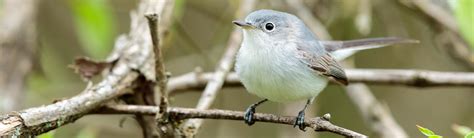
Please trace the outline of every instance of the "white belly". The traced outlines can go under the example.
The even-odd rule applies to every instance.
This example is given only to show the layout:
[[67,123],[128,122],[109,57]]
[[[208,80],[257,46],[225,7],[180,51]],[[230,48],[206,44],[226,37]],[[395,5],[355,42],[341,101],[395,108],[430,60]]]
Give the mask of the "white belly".
[[[260,50],[243,45],[240,50],[236,60],[236,71],[240,78],[243,84],[249,92],[263,98],[277,102],[288,102],[308,99],[317,96],[327,84],[327,79],[320,76],[315,73],[308,67],[302,63],[296,58],[295,53],[290,52],[290,47],[276,49]],[[251,52],[248,50],[255,50]]]

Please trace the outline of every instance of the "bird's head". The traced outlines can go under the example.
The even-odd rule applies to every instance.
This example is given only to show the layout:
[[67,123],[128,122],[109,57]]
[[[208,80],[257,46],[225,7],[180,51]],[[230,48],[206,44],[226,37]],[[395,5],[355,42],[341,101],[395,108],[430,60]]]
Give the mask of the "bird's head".
[[314,39],[313,35],[305,25],[300,19],[293,15],[288,13],[271,10],[259,10],[251,13],[245,18],[245,21],[233,21],[234,24],[242,28],[244,33],[244,39],[249,39],[246,37],[252,37],[252,39],[259,39],[271,41],[287,40],[296,39]]

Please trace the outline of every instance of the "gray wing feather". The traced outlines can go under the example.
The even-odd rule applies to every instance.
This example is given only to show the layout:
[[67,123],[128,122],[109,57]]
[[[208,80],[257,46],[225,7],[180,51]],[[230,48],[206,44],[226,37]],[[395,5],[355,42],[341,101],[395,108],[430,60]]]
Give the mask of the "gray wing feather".
[[321,75],[335,80],[335,81],[344,85],[348,85],[348,81],[345,73],[343,69],[331,55],[323,49],[317,49],[321,47],[322,46],[317,43],[298,43],[297,46],[297,50],[298,58],[309,67],[316,72]]

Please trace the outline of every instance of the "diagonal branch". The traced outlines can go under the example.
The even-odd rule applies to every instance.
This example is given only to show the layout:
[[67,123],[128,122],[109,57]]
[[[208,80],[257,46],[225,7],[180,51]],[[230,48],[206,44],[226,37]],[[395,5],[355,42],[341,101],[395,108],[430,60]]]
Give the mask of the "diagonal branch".
[[308,27],[320,38],[324,40],[328,40],[332,39],[331,35],[330,34],[325,28],[326,28],[321,21],[314,17],[310,9],[305,5],[304,4],[302,0],[286,0],[287,5],[294,11],[297,16],[301,18]]
[[[228,43],[227,49],[225,53],[219,62],[217,66],[215,74],[213,74],[211,81],[208,82],[196,107],[198,109],[208,109],[212,104],[219,91],[222,87],[225,79],[233,66],[234,58],[239,48],[242,37],[241,31],[235,28],[231,34]],[[194,136],[197,132],[202,123],[202,120],[194,119],[189,120],[183,124],[183,133],[187,136]],[[242,18],[253,9],[256,4],[256,0],[245,0],[241,2],[238,12],[236,16],[238,18]]]
[[432,1],[424,0],[417,0],[413,1],[403,1],[402,4],[412,4],[419,8],[421,11],[431,17],[438,22],[450,30],[456,33],[459,33],[458,23],[457,25],[456,20],[448,11],[437,5],[432,3]]
[[[168,113],[173,120],[180,120],[193,118],[212,119],[240,120],[243,120],[244,116],[244,112],[235,111],[227,110],[220,110],[216,109],[204,110],[187,108],[169,107],[168,109]],[[311,128],[316,131],[325,131],[330,132],[344,136],[349,137],[367,137],[363,135],[348,129],[337,126],[329,122],[330,117],[329,113],[323,116],[325,117],[318,117],[305,120],[305,125]],[[153,106],[143,106],[121,105],[116,105],[114,106],[106,107],[98,113],[105,114],[139,114],[154,115],[159,109]],[[279,116],[271,114],[260,113],[256,113],[254,117],[255,121],[282,124],[293,125],[295,121],[295,117],[287,116]]]
[[[418,8],[422,14],[432,19],[437,23],[443,26],[442,32],[440,37],[443,42],[444,41],[445,48],[448,53],[456,59],[463,62],[467,67],[474,68],[474,58],[473,53],[474,52],[470,51],[469,45],[466,40],[462,38],[460,34],[460,30],[455,18],[452,13],[450,13],[448,9],[438,4],[434,1],[424,0],[417,0],[411,1],[403,0],[399,0],[399,2],[410,8]],[[441,1],[440,3],[448,4],[447,2]]]
[[395,120],[392,115],[375,97],[367,86],[361,83],[357,83],[355,84],[349,84],[346,88],[347,93],[349,97],[353,102],[361,113],[364,119],[367,123],[370,128],[376,133],[378,137],[385,138],[395,137],[398,138],[404,138],[408,137],[406,133]]

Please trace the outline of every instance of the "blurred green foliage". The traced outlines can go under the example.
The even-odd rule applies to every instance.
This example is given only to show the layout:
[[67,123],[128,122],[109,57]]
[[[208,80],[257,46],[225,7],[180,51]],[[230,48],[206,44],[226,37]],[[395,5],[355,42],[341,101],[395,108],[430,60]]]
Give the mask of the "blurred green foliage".
[[50,131],[46,133],[39,135],[38,138],[54,138],[55,131],[53,130],[54,131]]
[[474,51],[474,26],[473,28],[474,22],[474,1],[472,0],[457,0],[457,2],[455,8],[455,14],[460,30],[461,34],[466,41],[470,44],[472,50]]
[[436,134],[432,131],[428,129],[418,125],[416,125],[419,131],[423,134],[429,138],[442,138],[442,136]]
[[96,138],[97,136],[97,132],[98,130],[94,128],[90,127],[86,127],[86,128],[81,129],[77,136],[77,138]]
[[183,15],[185,11],[186,1],[187,0],[175,0],[174,3],[175,1],[173,12],[173,18],[181,18]]
[[[186,10],[186,0],[175,0],[174,3],[173,11],[171,19],[174,20],[178,20],[182,18]],[[162,45],[166,47],[169,46],[171,45],[169,44],[173,38],[173,35],[168,35],[170,36],[169,37],[165,37],[164,44]],[[177,32],[177,24],[175,24],[175,21],[172,21],[172,22],[169,33],[170,32],[172,34],[172,33]]]
[[91,56],[94,58],[104,58],[107,53],[111,50],[113,42],[113,35],[116,29],[114,21],[114,17],[109,3],[105,0],[70,0],[70,4],[75,18],[76,28],[82,48]]
[[56,94],[62,94],[66,95],[69,93],[58,93],[59,91],[63,91],[67,89],[75,90],[75,87],[71,87],[70,84],[76,84],[78,79],[75,74],[73,74],[72,70],[67,68],[67,64],[71,64],[71,61],[63,59],[68,59],[60,52],[67,53],[50,46],[53,44],[46,40],[42,41],[41,55],[39,55],[40,68],[41,68],[39,72],[34,72],[28,76],[28,88],[32,90],[30,94],[37,94],[42,96],[37,96],[35,101],[38,100],[52,100],[49,98],[53,98],[61,95]]
[[474,133],[471,129],[472,128],[466,127],[468,126],[463,126],[455,124],[453,126],[453,130],[458,134],[464,136],[466,136],[470,133]]
[[[77,138],[96,138],[97,136],[97,130],[91,127],[86,127],[82,129],[81,129],[78,133],[76,137]],[[47,133],[42,134],[37,137],[39,138],[54,138],[55,133],[56,131],[54,130],[52,131],[50,131]]]
[[474,136],[474,131],[471,132],[467,133],[469,134],[466,134],[464,138],[473,138]]
[[474,138],[474,132],[470,127],[458,125],[456,124],[453,125],[453,130],[458,134],[462,136],[464,136],[464,138]]

